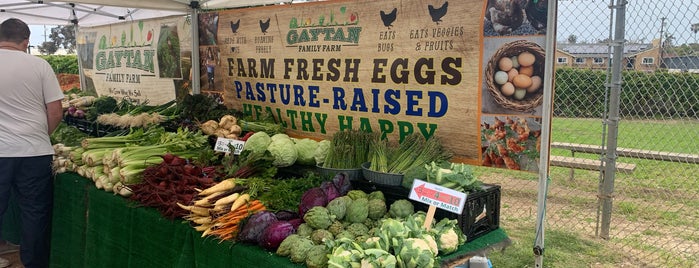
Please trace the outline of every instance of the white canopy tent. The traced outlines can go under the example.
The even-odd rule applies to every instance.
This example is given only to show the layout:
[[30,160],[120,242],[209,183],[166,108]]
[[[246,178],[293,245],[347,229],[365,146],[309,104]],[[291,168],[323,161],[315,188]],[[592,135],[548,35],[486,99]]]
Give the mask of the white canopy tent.
[[202,0],[198,1],[180,0],[81,0],[67,2],[63,1],[39,0],[0,0],[0,21],[10,18],[19,18],[31,25],[64,25],[75,23],[81,26],[96,26],[117,23],[126,20],[138,20],[178,15],[190,14],[194,9],[212,9],[246,7],[282,3],[282,0]]
[[[10,18],[18,18],[31,25],[66,25],[73,24],[87,27],[105,25],[129,21],[190,14],[196,21],[197,11],[202,10],[246,7],[295,2],[293,1],[271,0],[178,0],[78,0],[69,2],[45,0],[0,0],[0,22]],[[195,78],[192,82],[193,93],[198,94],[200,90],[199,80]],[[197,38],[192,38],[193,42],[192,47],[194,51],[198,51]],[[192,53],[192,62],[199,62],[198,53]],[[192,35],[198,35],[196,24],[192,24]],[[199,77],[199,68],[193,68],[193,77]],[[306,2],[307,0],[295,1],[297,2]]]

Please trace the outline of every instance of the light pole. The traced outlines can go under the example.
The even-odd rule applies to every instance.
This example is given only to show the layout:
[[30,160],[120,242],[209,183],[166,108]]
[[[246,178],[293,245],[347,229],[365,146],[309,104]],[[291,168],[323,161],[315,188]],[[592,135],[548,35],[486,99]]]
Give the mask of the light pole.
[[664,34],[664,29],[666,17],[661,17],[660,39],[659,46],[660,46],[659,51],[659,62],[658,67],[661,68],[662,68],[663,58],[664,44],[663,40]]

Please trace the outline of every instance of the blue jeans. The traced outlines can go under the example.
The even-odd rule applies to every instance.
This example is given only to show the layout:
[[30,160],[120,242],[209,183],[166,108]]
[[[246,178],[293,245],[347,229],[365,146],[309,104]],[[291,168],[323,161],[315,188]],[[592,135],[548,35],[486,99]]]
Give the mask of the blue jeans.
[[[22,227],[20,245],[20,257],[25,268],[45,268],[49,267],[53,196],[53,178],[51,166],[52,155],[32,157],[0,157],[0,223],[7,208],[11,191],[21,212]],[[0,232],[2,227],[0,224]]]

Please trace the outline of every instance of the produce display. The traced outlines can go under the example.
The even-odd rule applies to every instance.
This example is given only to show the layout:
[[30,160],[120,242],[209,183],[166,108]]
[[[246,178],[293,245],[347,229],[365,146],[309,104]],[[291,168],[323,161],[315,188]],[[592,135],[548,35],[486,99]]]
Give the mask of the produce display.
[[[74,127],[62,124],[52,136],[56,153],[53,165],[55,172],[75,172],[94,181],[97,188],[118,194],[133,201],[136,205],[155,208],[167,219],[186,221],[204,237],[211,237],[223,241],[253,244],[272,253],[289,258],[290,262],[304,264],[309,267],[438,267],[440,256],[454,252],[467,240],[455,219],[439,219],[424,227],[426,212],[415,211],[412,201],[403,198],[388,204],[382,191],[366,192],[353,188],[348,173],[339,172],[330,177],[311,172],[299,177],[281,177],[278,173],[280,169],[300,166],[342,168],[357,168],[369,161],[376,170],[403,174],[462,191],[477,191],[481,184],[466,165],[447,162],[451,156],[436,139],[426,139],[420,134],[407,135],[402,143],[390,143],[377,134],[354,130],[337,132],[330,141],[291,137],[285,134],[281,126],[270,121],[253,121],[236,112],[220,113],[225,109],[199,96],[187,96],[178,103],[172,102],[158,106],[122,106],[128,104],[107,98],[92,98],[93,107],[83,110],[84,118],[92,118],[102,124],[113,124],[105,118],[130,118],[128,123],[114,123],[120,130],[101,137],[92,137],[76,131]],[[245,141],[240,154],[214,152],[211,142],[218,137]],[[165,120],[146,123],[142,114],[151,114]]]

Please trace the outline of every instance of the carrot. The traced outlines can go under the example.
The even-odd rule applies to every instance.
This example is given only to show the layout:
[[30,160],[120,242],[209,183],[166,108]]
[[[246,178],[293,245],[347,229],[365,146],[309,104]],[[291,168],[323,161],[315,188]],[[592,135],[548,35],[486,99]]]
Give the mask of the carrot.
[[208,195],[212,194],[216,192],[220,192],[232,189],[235,187],[235,178],[230,178],[223,180],[215,185],[205,189],[200,192],[199,191],[199,195]]
[[210,212],[209,209],[197,206],[190,206],[184,205],[178,202],[177,201],[177,205],[181,208],[197,215],[204,216],[210,216]]
[[220,195],[224,194],[224,192],[215,192],[200,199],[194,202],[194,205],[198,206],[207,207],[212,205],[210,202],[210,200],[219,196]]
[[232,203],[238,199],[241,195],[240,193],[234,193],[227,196],[217,200],[214,204],[214,206],[217,206],[224,205]]
[[248,194],[243,194],[234,201],[231,206],[230,211],[233,211],[237,209],[250,200],[250,195]]
[[204,231],[212,227],[214,225],[212,224],[202,224],[204,225],[199,225],[194,227],[195,230],[198,231]]

